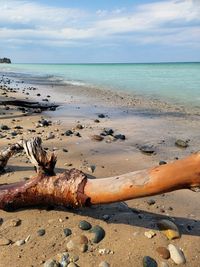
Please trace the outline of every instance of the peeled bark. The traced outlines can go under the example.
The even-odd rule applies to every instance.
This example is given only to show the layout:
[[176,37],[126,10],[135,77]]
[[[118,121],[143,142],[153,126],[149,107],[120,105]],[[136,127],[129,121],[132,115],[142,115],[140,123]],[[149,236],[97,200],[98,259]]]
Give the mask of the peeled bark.
[[[28,141],[21,141],[21,143],[13,145],[16,149],[9,148],[12,152],[9,156],[13,155],[13,150],[18,153],[18,145],[20,145],[20,149],[24,148],[28,157],[34,165],[38,174],[27,182],[20,182],[12,184],[0,186],[0,209],[8,210],[35,205],[59,205],[77,207],[86,206],[94,204],[110,203],[159,194],[181,189],[190,189],[198,192],[200,185],[200,153],[194,154],[184,159],[150,169],[133,172],[114,177],[98,179],[88,179],[84,173],[76,169],[68,170],[61,174],[57,175],[53,174],[56,161],[56,157],[53,153],[49,155],[41,148],[41,138],[35,138]],[[5,168],[5,162],[2,160],[4,153],[0,153],[0,167],[2,161]]]

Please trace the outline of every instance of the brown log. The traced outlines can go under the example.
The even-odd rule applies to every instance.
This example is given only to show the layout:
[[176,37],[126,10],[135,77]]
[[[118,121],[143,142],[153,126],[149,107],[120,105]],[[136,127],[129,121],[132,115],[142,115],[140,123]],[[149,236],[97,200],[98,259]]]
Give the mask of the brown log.
[[88,179],[84,173],[76,169],[68,170],[59,175],[54,175],[54,167],[56,162],[56,158],[53,152],[50,156],[41,148],[41,138],[35,138],[28,141],[22,141],[22,145],[26,152],[28,157],[35,166],[38,174],[28,182],[21,182],[13,184],[0,186],[0,208],[7,210],[28,206],[37,205],[59,205],[77,207],[95,204],[110,203],[159,194],[181,189],[190,189],[196,191],[200,189],[200,153],[194,154],[184,159],[150,169],[129,173],[114,177],[98,179]]
[[26,108],[37,109],[45,110],[50,109],[55,109],[59,106],[58,105],[52,104],[45,104],[45,105],[41,103],[37,102],[33,102],[21,100],[8,100],[6,101],[0,101],[0,105],[9,105],[22,107]]

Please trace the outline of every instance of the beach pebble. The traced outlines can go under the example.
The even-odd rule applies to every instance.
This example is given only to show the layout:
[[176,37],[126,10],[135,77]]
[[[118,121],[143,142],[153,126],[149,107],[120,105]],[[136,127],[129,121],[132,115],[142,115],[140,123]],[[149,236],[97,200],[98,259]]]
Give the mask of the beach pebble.
[[83,220],[79,222],[79,228],[83,230],[87,230],[91,229],[92,225],[88,222],[84,220]]
[[61,255],[60,266],[61,267],[68,267],[66,266],[70,263],[69,258],[69,254],[68,253],[64,253]]
[[170,253],[168,249],[164,247],[158,247],[156,250],[160,256],[164,259],[169,259],[170,257]]
[[157,267],[158,266],[156,261],[152,258],[148,256],[145,256],[143,259],[143,267]]
[[154,237],[156,234],[154,231],[150,230],[148,232],[147,230],[144,234],[146,237],[150,239]]
[[20,223],[22,222],[21,219],[17,218],[16,219],[12,219],[5,221],[3,225],[5,228],[10,227],[16,227],[22,224]]
[[148,199],[147,202],[148,205],[154,205],[155,204],[155,200],[153,199]]
[[125,135],[121,134],[118,134],[114,136],[117,140],[125,140],[126,139]]
[[71,229],[67,228],[66,228],[63,230],[66,237],[72,234],[72,233]]
[[95,119],[94,121],[95,123],[99,123],[101,122],[97,119]]
[[6,125],[1,124],[0,127],[1,130],[9,130],[10,128]]
[[64,152],[68,152],[68,150],[64,148],[61,150]]
[[171,259],[177,264],[179,265],[180,264],[184,264],[186,261],[185,257],[183,253],[180,249],[175,246],[171,244],[169,244],[168,247],[170,254]]
[[99,114],[98,117],[101,118],[105,118],[105,115],[103,114]]
[[175,145],[178,147],[183,148],[187,148],[188,146],[188,141],[184,141],[184,140],[179,139],[175,141]]
[[0,246],[5,246],[10,244],[11,242],[12,241],[4,237],[0,237]]
[[79,130],[84,128],[83,125],[79,124],[77,124],[76,127],[76,129],[80,129]]
[[94,243],[99,243],[105,236],[105,232],[103,228],[98,225],[95,226],[91,228],[89,232],[93,235],[93,237],[91,241]]
[[67,130],[64,134],[64,135],[69,136],[70,136],[74,133],[70,130]]
[[105,215],[102,216],[102,218],[104,221],[108,221],[110,219],[110,215],[105,214]]
[[181,238],[179,237],[181,236],[178,228],[172,221],[165,219],[161,219],[163,220],[159,220],[157,223],[159,230],[161,230],[164,235],[170,240],[177,238]]
[[155,149],[154,149],[153,145],[142,145],[138,147],[141,152],[145,154],[150,155],[154,153],[155,153]]
[[159,160],[159,165],[163,165],[167,164],[167,162],[162,160],[160,162]]
[[58,261],[57,263],[57,261],[53,259],[50,259],[46,261],[43,266],[46,267],[59,267],[60,265]]
[[46,233],[45,229],[39,229],[37,232],[38,236],[41,236],[45,235],[45,231]]
[[168,263],[166,262],[161,262],[160,267],[169,267]]
[[102,261],[99,265],[99,267],[110,267],[110,264],[108,262],[104,261]]
[[92,173],[95,171],[96,166],[94,165],[92,165],[88,167],[88,171]]
[[55,135],[51,132],[50,131],[47,135],[46,139],[49,140],[50,139],[54,139],[55,137]]
[[77,255],[72,255],[69,257],[69,261],[72,262],[77,262],[79,260],[79,256]]
[[20,246],[26,243],[24,239],[20,240],[19,240],[14,243],[18,246]]
[[109,128],[105,128],[104,130],[104,134],[107,135],[112,135],[114,133],[113,129]]
[[102,136],[98,135],[92,135],[91,138],[93,141],[102,141],[104,138]]
[[66,266],[69,267],[77,267],[77,264],[73,263],[75,262],[71,262]]

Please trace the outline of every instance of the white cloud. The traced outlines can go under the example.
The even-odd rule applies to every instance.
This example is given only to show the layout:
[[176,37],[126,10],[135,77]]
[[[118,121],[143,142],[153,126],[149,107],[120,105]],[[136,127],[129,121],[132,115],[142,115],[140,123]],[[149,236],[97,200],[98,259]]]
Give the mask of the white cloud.
[[198,1],[181,0],[161,1],[155,2],[148,4],[139,5],[136,9],[127,11],[126,8],[109,10],[97,10],[96,15],[79,9],[65,8],[61,8],[39,4],[29,0],[25,1],[16,0],[4,1],[0,0],[1,7],[0,26],[0,40],[16,40],[28,43],[42,43],[47,45],[53,42],[55,46],[74,44],[78,42],[81,46],[85,42],[103,41],[104,43],[112,38],[116,41],[129,40],[141,43],[153,43],[168,44],[173,43],[173,45],[188,44],[190,45],[200,43],[200,5]]

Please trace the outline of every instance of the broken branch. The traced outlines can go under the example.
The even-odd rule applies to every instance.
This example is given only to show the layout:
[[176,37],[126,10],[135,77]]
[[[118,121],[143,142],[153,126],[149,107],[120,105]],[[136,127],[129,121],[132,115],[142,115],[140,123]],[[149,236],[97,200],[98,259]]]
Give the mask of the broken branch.
[[[28,157],[36,168],[37,175],[28,182],[20,182],[12,184],[0,186],[0,208],[7,210],[36,205],[59,205],[77,207],[95,204],[110,203],[132,199],[164,193],[180,189],[190,189],[195,191],[200,188],[200,153],[194,154],[184,159],[150,169],[133,172],[113,177],[98,179],[88,179],[84,173],[76,169],[68,170],[61,174],[55,176],[54,169],[56,162],[56,158],[53,153],[49,155],[42,148],[40,138],[34,138],[27,141],[21,141],[20,149],[24,148]],[[1,153],[0,164],[3,162],[4,153]],[[3,164],[4,168],[8,160],[6,156],[7,161]],[[17,153],[17,146],[15,143],[16,149],[14,149]],[[13,154],[12,152],[9,157]]]

